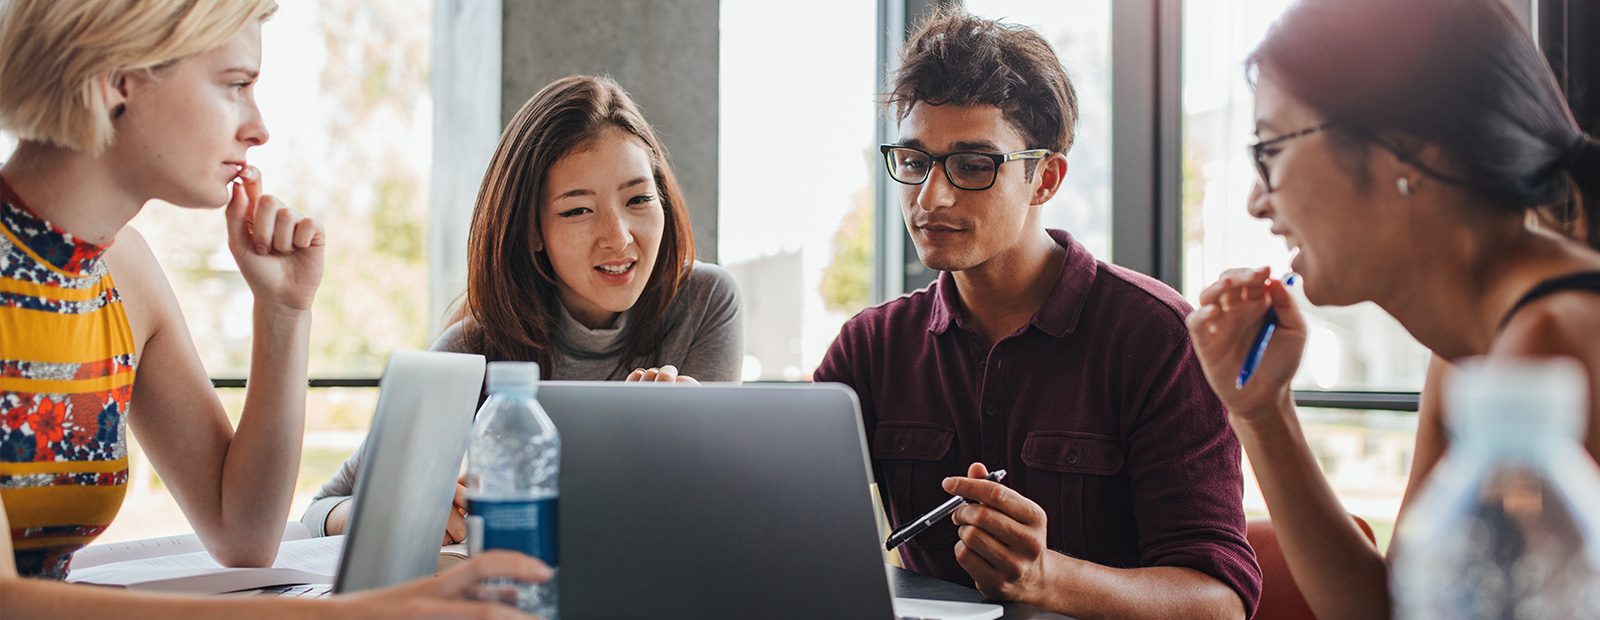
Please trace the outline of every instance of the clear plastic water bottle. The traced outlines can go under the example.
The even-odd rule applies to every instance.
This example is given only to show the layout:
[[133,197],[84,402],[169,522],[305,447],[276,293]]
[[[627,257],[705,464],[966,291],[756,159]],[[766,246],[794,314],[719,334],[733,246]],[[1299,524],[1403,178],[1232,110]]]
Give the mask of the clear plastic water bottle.
[[[537,362],[495,362],[488,364],[487,377],[489,397],[477,414],[469,442],[467,483],[468,511],[468,543],[471,554],[488,549],[516,550],[543,561],[553,570],[558,570],[558,477],[561,446],[557,429],[535,398],[540,374]],[[518,608],[550,620],[558,620],[557,578],[553,577],[544,585],[495,580],[483,583],[480,597],[514,603]]]
[[1546,618],[1568,620],[1600,619],[1600,471],[1580,443],[1589,409],[1587,376],[1580,364],[1567,358],[1473,359],[1461,364],[1446,394],[1446,411],[1453,436],[1450,449],[1401,523],[1395,539],[1391,583],[1397,617],[1404,620],[1461,619],[1529,620]]

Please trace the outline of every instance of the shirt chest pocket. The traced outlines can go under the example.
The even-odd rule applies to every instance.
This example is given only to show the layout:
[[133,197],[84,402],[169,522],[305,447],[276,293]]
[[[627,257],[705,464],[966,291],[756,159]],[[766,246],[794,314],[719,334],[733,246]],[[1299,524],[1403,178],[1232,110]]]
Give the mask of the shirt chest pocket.
[[1022,460],[1030,468],[1022,491],[1051,515],[1047,540],[1048,547],[1082,558],[1096,541],[1088,540],[1095,524],[1115,515],[1107,514],[1118,511],[1117,502],[1107,502],[1108,497],[1116,494],[1114,478],[1124,467],[1124,451],[1117,437],[1067,431],[1036,431],[1026,435],[1022,448]]
[[1074,474],[1109,475],[1114,474],[1122,468],[1124,457],[1120,441],[1114,437],[1066,431],[1037,431],[1027,435],[1023,444],[1022,459],[1030,467],[1055,472]]
[[[889,504],[885,507],[891,527],[896,527],[938,506],[951,496],[940,487],[943,478],[964,473],[963,464],[957,462],[951,448],[955,435],[954,429],[930,424],[916,423],[880,422],[875,429],[870,446],[871,456],[880,469],[882,477],[878,481]],[[947,521],[933,526],[907,544],[920,547],[953,546],[956,532],[954,526]]]

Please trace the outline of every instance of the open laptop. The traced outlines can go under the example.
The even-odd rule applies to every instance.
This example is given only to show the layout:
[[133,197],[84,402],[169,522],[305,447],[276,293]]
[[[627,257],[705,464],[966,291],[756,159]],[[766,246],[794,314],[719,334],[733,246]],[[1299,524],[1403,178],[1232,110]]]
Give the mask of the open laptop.
[[839,385],[755,386],[701,386],[550,382],[541,384],[537,395],[561,434],[563,450],[560,478],[560,599],[562,620],[615,619],[783,619],[852,618],[887,620],[898,617],[982,619],[1001,616],[999,605],[893,600],[870,488],[872,479],[856,394]]
[[[390,356],[380,382],[380,391],[372,425],[363,447],[363,464],[354,486],[353,507],[346,529],[346,538],[331,593],[340,593],[379,588],[434,574],[440,556],[439,540],[445,527],[458,473],[467,446],[470,428],[485,376],[485,359],[479,355],[395,350]],[[263,594],[298,596],[320,596],[329,593],[328,584],[268,589]]]

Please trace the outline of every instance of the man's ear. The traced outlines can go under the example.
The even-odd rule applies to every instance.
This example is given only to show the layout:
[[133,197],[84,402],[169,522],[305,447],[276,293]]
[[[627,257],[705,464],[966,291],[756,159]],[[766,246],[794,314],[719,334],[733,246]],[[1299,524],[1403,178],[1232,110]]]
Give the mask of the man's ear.
[[1058,191],[1068,169],[1066,156],[1061,153],[1054,153],[1039,161],[1034,172],[1040,183],[1034,191],[1030,205],[1036,206],[1044,203],[1051,199]]

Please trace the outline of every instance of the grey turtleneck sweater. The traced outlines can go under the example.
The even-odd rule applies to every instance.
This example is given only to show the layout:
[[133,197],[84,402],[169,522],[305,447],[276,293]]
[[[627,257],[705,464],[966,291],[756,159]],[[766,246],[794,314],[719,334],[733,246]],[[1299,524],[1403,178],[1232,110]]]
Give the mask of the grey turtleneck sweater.
[[[634,365],[619,365],[632,310],[622,312],[610,328],[590,329],[579,322],[562,305],[553,336],[555,347],[553,367],[546,375],[553,380],[622,380],[641,363],[646,367],[676,366],[681,374],[703,381],[723,382],[739,380],[743,353],[742,330],[737,284],[729,273],[719,266],[697,262],[663,316],[658,354],[652,359],[636,361]],[[461,322],[447,328],[431,348],[437,351],[476,353],[464,342]]]

